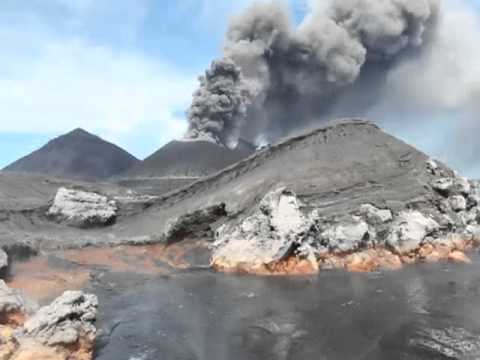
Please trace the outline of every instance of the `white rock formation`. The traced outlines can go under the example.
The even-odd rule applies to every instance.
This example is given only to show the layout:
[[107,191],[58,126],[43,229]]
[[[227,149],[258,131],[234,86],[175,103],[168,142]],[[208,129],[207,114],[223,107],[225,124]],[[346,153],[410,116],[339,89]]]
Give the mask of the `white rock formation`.
[[461,195],[454,195],[449,199],[451,208],[455,211],[457,212],[466,210],[467,206],[467,200]]
[[455,192],[463,195],[467,195],[470,194],[471,190],[471,186],[469,182],[466,178],[462,177],[457,177],[453,182],[454,190]]
[[322,232],[321,237],[331,251],[335,253],[343,253],[355,250],[359,248],[365,240],[368,240],[369,232],[368,226],[360,217],[352,217],[351,222],[345,222],[331,226]]
[[414,251],[418,248],[426,237],[428,235],[438,230],[440,226],[437,222],[432,219],[425,216],[418,211],[406,211],[401,213],[400,213],[393,223],[391,231],[387,239],[387,244],[394,249],[397,253],[404,254]]
[[81,291],[66,291],[63,295],[58,298],[51,304],[42,308],[24,324],[22,335],[49,346],[64,345],[75,344],[82,336],[93,342],[95,338],[96,332],[94,324],[96,317],[98,302],[96,295],[86,294]]
[[284,188],[280,188],[267,194],[262,200],[256,212],[242,221],[239,225],[232,228],[223,226],[217,232],[211,261],[212,265],[230,268],[235,268],[239,266],[244,266],[254,269],[283,259],[289,252],[294,244],[300,244],[311,225],[311,221],[300,210],[300,202],[294,193],[289,191]]
[[393,218],[392,212],[388,209],[379,209],[374,206],[370,204],[365,204],[360,207],[360,212],[366,219],[368,223],[372,225],[376,225],[388,222],[392,220]]
[[433,189],[434,189],[439,192],[448,196],[448,195],[452,189],[454,184],[453,179],[449,178],[439,178],[441,179],[436,179],[432,184]]
[[438,168],[438,165],[436,161],[435,160],[430,158],[427,162],[427,168],[432,174],[436,174],[435,173]]
[[60,188],[57,192],[53,204],[48,211],[48,215],[74,226],[85,227],[92,226],[107,225],[113,221],[116,217],[117,207],[115,201],[109,199],[105,196],[94,193],[64,188]]
[[19,312],[29,314],[37,310],[39,306],[34,302],[23,297],[16,291],[8,287],[4,281],[0,279],[0,317],[9,313],[15,312]]

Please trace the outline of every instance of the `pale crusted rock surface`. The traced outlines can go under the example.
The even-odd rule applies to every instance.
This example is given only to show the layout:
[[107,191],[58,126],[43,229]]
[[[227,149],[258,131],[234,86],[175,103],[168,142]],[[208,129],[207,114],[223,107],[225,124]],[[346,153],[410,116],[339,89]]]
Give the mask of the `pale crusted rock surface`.
[[115,219],[117,208],[115,201],[109,199],[105,196],[95,193],[88,192],[64,188],[60,188],[55,197],[53,204],[48,211],[48,215],[62,221],[74,226],[85,227],[102,225],[108,225]]
[[360,208],[360,213],[365,216],[368,223],[372,225],[376,225],[388,222],[392,220],[393,216],[391,210],[387,209],[379,209],[371,204],[363,204]]
[[3,280],[0,280],[0,315],[5,314],[17,312],[28,314],[32,313],[38,309],[38,305],[34,301],[27,299],[15,290],[9,288]]
[[75,344],[81,337],[85,337],[89,339],[93,342],[96,332],[94,324],[98,305],[98,301],[95,295],[86,294],[81,291],[66,291],[63,295],[58,298],[51,304],[40,309],[35,315],[28,319],[24,325],[23,332],[23,336],[35,339],[36,341],[49,346]]
[[453,188],[454,192],[460,194],[464,196],[468,196],[471,192],[472,188],[470,183],[467,178],[462,177],[458,177],[454,179],[453,184]]
[[407,211],[399,214],[399,215],[392,226],[391,232],[387,240],[387,244],[400,254],[409,253],[420,247],[421,244],[426,237],[439,229],[439,224],[434,220],[425,216],[418,211]]
[[15,291],[6,286],[4,282],[0,280],[0,360],[91,360],[93,352],[96,330],[94,325],[98,303],[96,296],[85,294],[80,291],[67,291],[50,305],[41,308],[36,312],[32,305]]
[[251,215],[246,218],[237,226],[230,227],[226,226],[218,230],[212,258],[212,264],[217,267],[234,268],[238,266],[245,266],[252,268],[264,266],[284,259],[289,253],[295,244],[300,244],[309,228],[309,221],[300,210],[300,203],[295,194],[282,187],[267,194],[262,200],[257,210]]
[[466,210],[467,206],[467,201],[464,196],[460,195],[455,195],[450,198],[450,204],[453,210],[458,212],[461,211]]
[[438,178],[440,179],[435,179],[432,183],[432,188],[439,192],[440,193],[447,195],[449,195],[453,187],[453,179],[451,178]]
[[357,217],[353,217],[349,220],[329,227],[324,231],[321,234],[322,243],[326,243],[330,251],[334,253],[343,253],[353,251],[361,247],[364,242],[368,241],[369,237],[369,229],[367,224],[361,219]]

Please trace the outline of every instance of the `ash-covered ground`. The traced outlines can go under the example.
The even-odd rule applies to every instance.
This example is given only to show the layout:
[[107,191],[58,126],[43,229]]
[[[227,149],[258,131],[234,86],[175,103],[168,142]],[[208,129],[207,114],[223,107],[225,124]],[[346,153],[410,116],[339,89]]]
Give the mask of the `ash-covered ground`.
[[[451,169],[364,120],[344,120],[276,143],[221,171],[164,195],[147,194],[111,182],[94,183],[12,173],[1,173],[0,241],[6,255],[2,273],[8,285],[45,304],[68,289],[80,289],[98,295],[99,301],[95,358],[100,359],[265,359],[321,358],[328,359],[473,359],[479,357],[478,324],[474,310],[479,301],[476,275],[480,201],[477,182],[460,177]],[[357,275],[348,271],[371,272]]]

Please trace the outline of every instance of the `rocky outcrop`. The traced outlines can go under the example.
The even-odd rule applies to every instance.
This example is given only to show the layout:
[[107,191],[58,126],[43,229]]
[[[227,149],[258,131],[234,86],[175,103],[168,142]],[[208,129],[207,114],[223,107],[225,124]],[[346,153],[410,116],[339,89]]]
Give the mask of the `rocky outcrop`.
[[428,235],[432,235],[435,231],[439,230],[439,224],[432,219],[425,216],[418,211],[407,211],[400,213],[394,222],[387,240],[387,245],[399,254],[406,254],[411,252],[420,247],[421,244]]
[[23,297],[16,291],[8,287],[3,280],[0,280],[0,324],[18,325],[23,324],[25,317],[31,314],[38,309],[38,305],[34,302]]
[[464,252],[480,242],[480,221],[479,188],[477,184],[457,176],[430,159],[423,170],[434,175],[429,196],[403,203],[394,210],[367,203],[351,209],[349,213],[333,216],[321,214],[317,209],[305,206],[295,193],[283,187],[268,193],[261,202],[256,211],[234,225],[225,225],[217,231],[211,265],[220,270],[260,273],[296,273],[315,272],[321,268],[343,268],[355,271],[366,271],[380,268],[397,269],[407,262],[447,260],[466,263],[470,261]]
[[[97,298],[93,295],[87,295],[80,291],[67,291],[50,305],[42,308],[28,319],[28,315],[32,312],[26,306],[27,301],[0,281],[0,359],[5,360],[33,359],[66,360],[91,360],[92,356],[96,330],[93,324],[96,318],[96,310],[98,305]],[[12,316],[14,310],[16,317]]]
[[53,204],[49,209],[47,213],[48,216],[60,222],[64,222],[72,226],[84,228],[99,226],[105,226],[110,224],[116,219],[117,207],[115,201],[109,199],[105,196],[95,193],[64,188],[60,188],[57,192]]
[[343,222],[328,226],[330,225],[325,226],[325,230],[321,232],[319,237],[321,244],[326,246],[328,250],[334,253],[343,253],[356,250],[363,246],[369,239],[371,235],[367,223],[360,218],[354,216]]
[[217,230],[216,239],[211,263],[216,269],[233,270],[259,271],[268,266],[287,258],[294,248],[302,243],[307,235],[309,228],[313,223],[300,210],[300,202],[294,193],[282,187],[269,193],[263,198],[255,212],[243,220],[236,226],[223,226]]
[[92,343],[95,337],[95,328],[93,324],[96,318],[96,313],[98,302],[96,296],[84,294],[82,291],[66,291],[62,296],[58,298],[51,304],[42,308],[24,324],[23,332],[24,336],[33,338],[37,341],[49,346],[64,345],[71,345],[77,343],[83,336]]
[[179,217],[173,218],[168,221],[165,227],[163,238],[168,245],[182,240],[186,238],[197,238],[212,237],[213,231],[210,225],[227,215],[224,203],[218,205],[214,205],[207,208],[188,213]]

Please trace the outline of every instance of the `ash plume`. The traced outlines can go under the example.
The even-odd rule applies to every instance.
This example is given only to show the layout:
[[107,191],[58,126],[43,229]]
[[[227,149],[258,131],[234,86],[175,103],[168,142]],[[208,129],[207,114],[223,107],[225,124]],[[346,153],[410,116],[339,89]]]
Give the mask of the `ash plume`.
[[[364,116],[381,107],[384,114],[391,110],[390,104],[403,102],[392,94],[410,92],[404,81],[417,75],[416,69],[404,65],[429,60],[438,40],[438,29],[443,3],[439,0],[347,0],[337,1],[319,0],[298,26],[290,19],[287,4],[281,1],[256,2],[242,14],[231,19],[224,46],[224,59],[214,62],[206,77],[201,79],[200,89],[195,93],[189,117],[189,137],[200,137],[209,138],[224,144],[234,143],[239,136],[251,141],[260,139],[272,141],[293,131],[338,116]],[[219,71],[219,67],[225,61],[230,71]],[[402,80],[394,79],[401,68]]]
[[194,97],[188,115],[190,122],[188,137],[192,139],[202,139],[224,144],[229,144],[238,138],[238,134],[245,120],[247,112],[247,108],[250,104],[252,96],[244,80],[240,68],[230,59],[225,58],[212,62],[211,67],[199,78],[200,86],[198,90],[194,93]]

